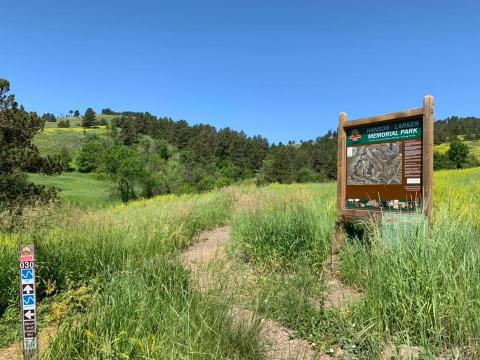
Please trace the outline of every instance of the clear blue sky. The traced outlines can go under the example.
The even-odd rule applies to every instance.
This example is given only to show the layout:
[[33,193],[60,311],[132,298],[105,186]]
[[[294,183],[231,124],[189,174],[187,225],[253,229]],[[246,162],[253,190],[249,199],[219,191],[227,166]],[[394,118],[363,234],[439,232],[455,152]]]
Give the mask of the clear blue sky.
[[260,134],[275,142],[314,138],[337,126],[337,113],[344,111],[354,118],[421,106],[423,95],[432,94],[436,100],[436,119],[454,115],[480,115],[480,5],[478,1],[250,1],[186,1],[180,0],[160,1],[90,1],[26,1],[2,2],[1,9],[0,77],[9,79],[19,102],[38,112],[67,113],[69,109],[92,107],[97,111],[104,107],[120,110],[149,111],[154,114],[186,119],[190,123],[201,122],[245,131],[249,135]]

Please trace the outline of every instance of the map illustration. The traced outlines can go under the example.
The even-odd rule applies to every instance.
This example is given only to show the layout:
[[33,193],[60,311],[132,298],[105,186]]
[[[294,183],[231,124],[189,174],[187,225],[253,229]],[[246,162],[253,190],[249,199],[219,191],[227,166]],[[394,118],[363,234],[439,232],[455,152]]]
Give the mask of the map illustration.
[[347,150],[347,185],[371,185],[394,184],[402,184],[402,155],[401,142],[393,142],[389,143],[383,143],[361,146],[349,147]]

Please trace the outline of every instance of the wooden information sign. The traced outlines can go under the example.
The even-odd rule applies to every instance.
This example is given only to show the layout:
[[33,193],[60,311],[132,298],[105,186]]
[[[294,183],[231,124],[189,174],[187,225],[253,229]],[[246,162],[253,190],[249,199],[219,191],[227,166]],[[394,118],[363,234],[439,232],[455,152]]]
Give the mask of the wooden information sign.
[[404,214],[424,213],[431,225],[432,217],[433,136],[433,96],[425,96],[422,108],[387,114],[356,120],[348,121],[345,113],[339,113],[338,140],[337,187],[337,202],[338,214],[337,229],[343,223],[373,217],[379,220],[384,213],[392,212]]

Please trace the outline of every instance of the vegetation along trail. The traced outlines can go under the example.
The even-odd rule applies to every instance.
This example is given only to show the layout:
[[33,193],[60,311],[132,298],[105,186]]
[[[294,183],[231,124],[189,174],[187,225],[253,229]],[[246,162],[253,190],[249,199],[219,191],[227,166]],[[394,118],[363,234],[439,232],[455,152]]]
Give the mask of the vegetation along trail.
[[[206,290],[211,275],[202,265],[206,265],[217,257],[221,257],[225,256],[225,248],[230,240],[230,226],[223,226],[210,231],[203,231],[197,237],[196,242],[187,249],[182,252],[182,262],[192,271],[193,277],[197,282],[202,290]],[[261,334],[267,344],[268,349],[267,354],[267,359],[323,359],[327,360],[332,358],[328,355],[315,356],[314,351],[308,341],[301,339],[297,339],[293,338],[291,330],[275,321],[267,319],[260,319]],[[257,315],[253,311],[235,306],[233,306],[230,312],[237,322],[248,321],[254,321]]]

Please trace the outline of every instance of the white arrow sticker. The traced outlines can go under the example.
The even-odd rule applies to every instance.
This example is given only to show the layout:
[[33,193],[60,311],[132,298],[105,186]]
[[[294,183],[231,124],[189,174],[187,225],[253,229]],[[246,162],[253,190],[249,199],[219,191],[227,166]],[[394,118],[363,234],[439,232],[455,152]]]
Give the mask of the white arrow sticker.
[[23,286],[23,293],[26,294],[32,294],[34,290],[32,286],[29,284]]
[[24,314],[24,318],[29,319],[27,320],[32,320],[30,319],[34,318],[34,311],[30,310],[26,311]]

